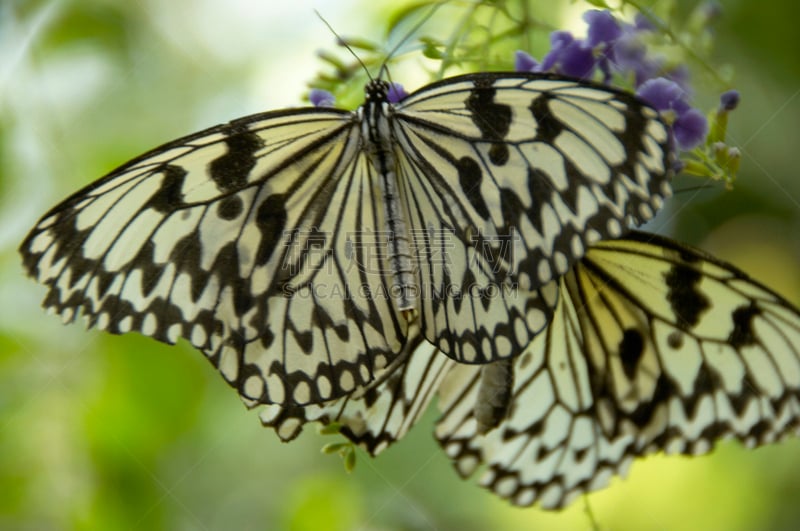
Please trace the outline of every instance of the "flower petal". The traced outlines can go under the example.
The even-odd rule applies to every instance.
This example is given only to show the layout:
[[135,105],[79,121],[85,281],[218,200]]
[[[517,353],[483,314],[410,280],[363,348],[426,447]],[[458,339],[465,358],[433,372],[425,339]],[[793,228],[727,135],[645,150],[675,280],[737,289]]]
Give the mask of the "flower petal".
[[591,49],[600,44],[611,44],[622,35],[622,29],[620,25],[613,15],[608,10],[588,10],[583,15],[583,20],[588,24],[587,37],[586,41]]
[[692,149],[701,143],[705,138],[708,132],[708,123],[704,115],[697,109],[692,108],[678,117],[673,125],[673,131],[678,147],[682,150],[688,150]]
[[310,91],[309,95],[309,99],[312,104],[316,107],[332,107],[335,102],[335,98],[331,92],[321,89],[317,89],[315,88]]

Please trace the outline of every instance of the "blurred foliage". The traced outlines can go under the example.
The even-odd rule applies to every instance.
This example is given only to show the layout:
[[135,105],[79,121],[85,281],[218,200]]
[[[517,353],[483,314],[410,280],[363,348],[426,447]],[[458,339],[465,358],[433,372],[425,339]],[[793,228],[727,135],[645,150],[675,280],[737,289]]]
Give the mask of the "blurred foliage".
[[[23,278],[16,250],[26,231],[51,204],[125,160],[164,141],[243,114],[299,103],[305,84],[318,71],[337,77],[334,62],[315,59],[314,49],[326,49],[355,79],[335,86],[343,103],[358,104],[363,74],[312,13],[316,6],[338,32],[360,36],[348,40],[372,67],[412,29],[396,14],[431,2],[377,6],[363,2],[269,3],[246,0],[227,2],[84,0],[80,1],[10,0],[0,6],[0,359],[0,529],[528,529],[588,529],[593,525],[580,500],[560,514],[512,507],[457,476],[431,437],[434,410],[401,442],[374,461],[361,454],[354,473],[347,475],[338,460],[319,451],[330,440],[309,430],[288,446],[262,428],[200,354],[184,345],[171,348],[141,337],[114,337],[61,324],[38,307],[44,290]],[[800,299],[798,268],[800,216],[796,126],[800,121],[800,69],[792,48],[798,4],[774,0],[768,10],[763,3],[727,2],[712,35],[714,64],[731,64],[735,70],[734,86],[743,93],[742,105],[731,115],[727,136],[744,154],[735,190],[697,187],[697,180],[679,178],[676,197],[651,226],[734,262],[797,303]],[[794,529],[800,517],[800,442],[793,440],[753,452],[725,443],[710,456],[695,459],[655,456],[633,464],[630,476],[587,498],[599,527],[610,529]],[[440,74],[509,63],[520,37],[530,40],[527,49],[541,57],[553,27],[581,31],[580,14],[590,3],[577,1],[487,2],[487,7],[465,0],[446,4],[422,27],[427,41],[406,40],[397,52],[390,74],[411,89]],[[696,99],[710,110],[724,86],[698,73]],[[681,0],[655,4],[686,21],[698,4]],[[457,23],[469,26],[457,51],[446,47]],[[430,57],[459,57],[446,65]]]

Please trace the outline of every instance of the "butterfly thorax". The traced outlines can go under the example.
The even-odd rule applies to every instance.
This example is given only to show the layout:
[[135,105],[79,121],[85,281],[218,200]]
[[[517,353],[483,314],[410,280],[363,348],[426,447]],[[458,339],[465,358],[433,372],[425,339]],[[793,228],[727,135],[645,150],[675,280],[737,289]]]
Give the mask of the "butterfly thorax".
[[367,156],[377,175],[377,182],[373,184],[374,193],[380,195],[380,202],[384,207],[384,228],[388,245],[386,260],[391,274],[392,284],[389,288],[398,310],[403,311],[415,309],[417,288],[414,276],[407,221],[403,209],[397,179],[397,166],[393,148],[394,144],[390,116],[391,105],[388,101],[388,82],[376,80],[369,83],[365,89],[365,102],[359,111],[362,125],[362,139]]

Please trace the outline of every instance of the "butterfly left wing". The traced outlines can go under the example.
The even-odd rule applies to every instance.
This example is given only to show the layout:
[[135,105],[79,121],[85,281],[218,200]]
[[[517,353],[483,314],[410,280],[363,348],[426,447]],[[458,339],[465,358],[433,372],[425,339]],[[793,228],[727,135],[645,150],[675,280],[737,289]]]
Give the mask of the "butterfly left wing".
[[628,225],[637,225],[651,218],[670,194],[673,156],[669,131],[654,110],[630,94],[588,82],[538,74],[512,73],[478,73],[450,78],[425,87],[396,105],[392,116],[401,193],[405,200],[416,253],[422,304],[420,317],[424,336],[457,362],[480,363],[515,356],[549,321],[556,298],[536,292],[551,280],[565,273],[598,240],[620,236]]
[[661,237],[635,232],[620,239],[600,242],[560,281],[562,296],[552,322],[513,363],[508,414],[483,436],[474,409],[479,398],[480,370],[463,364],[450,371],[440,390],[441,417],[435,434],[461,475],[470,475],[483,464],[488,465],[479,482],[519,506],[538,502],[544,508],[561,508],[577,495],[604,487],[614,474],[623,474],[634,457],[657,451],[693,455],[708,452],[720,438],[735,438],[752,448],[800,431],[800,311],[729,264]]
[[84,315],[89,325],[115,333],[138,332],[173,345],[181,337],[203,352],[247,403],[299,405],[328,401],[368,383],[403,349],[407,322],[386,298],[362,296],[366,292],[389,292],[391,279],[375,251],[386,247],[383,213],[374,185],[374,171],[363,153],[358,119],[353,112],[313,108],[272,112],[246,117],[168,143],[127,163],[55,207],[39,221],[20,248],[27,273],[50,288],[43,305],[61,315],[66,323]]
[[417,327],[413,324],[409,329],[409,336],[404,350],[392,364],[378,373],[373,383],[336,400],[299,407],[286,407],[276,404],[261,406],[260,417],[263,425],[274,429],[280,438],[286,442],[295,438],[307,422],[318,422],[325,426],[334,422],[340,425],[342,434],[374,456],[405,435],[426,410],[442,380],[455,362],[440,353],[422,337]]

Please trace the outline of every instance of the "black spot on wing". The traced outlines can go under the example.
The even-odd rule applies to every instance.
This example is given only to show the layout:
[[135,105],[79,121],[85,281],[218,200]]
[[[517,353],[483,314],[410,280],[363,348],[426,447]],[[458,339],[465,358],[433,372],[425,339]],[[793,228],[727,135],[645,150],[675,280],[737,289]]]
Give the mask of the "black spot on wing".
[[507,188],[500,188],[500,206],[504,221],[504,230],[509,230],[510,227],[517,227],[520,223],[520,218],[527,210],[521,201],[519,197],[514,191]]
[[198,233],[195,231],[180,239],[175,245],[170,255],[170,260],[175,265],[177,274],[186,273],[191,280],[191,295],[193,301],[197,301],[205,288],[207,284],[209,275],[200,265],[202,254],[202,244]]
[[466,108],[471,112],[471,118],[475,126],[480,130],[482,139],[494,143],[501,143],[509,132],[512,116],[512,112],[510,106],[494,102],[496,90],[491,86],[476,81],[476,87],[471,91],[465,103]]
[[276,337],[269,324],[270,323],[256,322],[252,322],[256,319],[257,315],[251,319],[251,325],[255,327],[259,327],[260,334],[259,339],[261,345],[265,350],[271,347]]
[[209,172],[218,189],[223,192],[241,189],[247,182],[247,178],[256,162],[256,152],[263,146],[263,141],[255,134],[241,127],[235,127],[224,140],[227,150],[225,154],[211,161],[209,165]]
[[228,196],[220,201],[217,206],[217,214],[221,219],[229,221],[237,218],[242,213],[244,205],[242,199],[238,196]]
[[234,310],[237,316],[242,316],[254,306],[255,300],[247,288],[246,283],[240,276],[240,263],[238,254],[236,241],[231,241],[224,245],[219,251],[211,267],[211,271],[215,274],[220,286],[229,287],[231,290]]
[[169,213],[184,205],[183,196],[183,190],[185,178],[187,174],[185,168],[174,165],[166,164],[161,167],[159,172],[164,176],[160,187],[150,198],[144,206],[144,208],[152,208],[157,211],[163,213]]
[[712,305],[706,295],[699,291],[698,286],[702,276],[698,271],[692,268],[675,264],[665,276],[665,282],[669,289],[667,298],[676,317],[678,326],[685,330],[694,326],[699,322],[701,315]]
[[728,339],[728,343],[732,346],[737,349],[755,344],[757,340],[753,328],[753,320],[761,314],[761,310],[752,304],[747,306],[741,306],[732,313],[733,329]]
[[634,380],[644,349],[644,341],[640,331],[633,329],[626,329],[623,334],[619,347],[619,353],[624,373],[629,380]]
[[680,349],[683,345],[684,341],[684,336],[681,332],[674,331],[667,336],[667,343],[671,348],[676,350]]
[[532,202],[529,212],[529,217],[530,221],[534,227],[539,233],[543,233],[543,222],[541,214],[542,206],[551,203],[553,188],[550,180],[546,173],[539,169],[534,167],[529,167],[528,172],[528,189]]
[[495,143],[497,144],[492,144],[489,150],[489,160],[496,166],[502,166],[506,164],[509,158],[509,150],[507,144],[501,143]]
[[256,213],[255,222],[257,227],[261,233],[261,239],[256,253],[255,262],[259,266],[264,265],[268,262],[274,251],[277,244],[281,239],[286,226],[288,215],[285,208],[285,196],[282,194],[274,194],[266,198],[259,206]]
[[544,93],[533,100],[529,108],[537,126],[537,130],[535,140],[550,144],[554,142],[556,137],[561,133],[564,127],[562,123],[556,119],[549,107],[549,101],[554,98],[550,94]]
[[508,147],[505,143],[505,138],[508,134],[512,118],[512,112],[509,105],[495,103],[494,98],[497,92],[491,85],[476,80],[476,86],[470,93],[465,103],[466,108],[471,112],[471,120],[480,131],[482,139],[491,143],[489,150],[489,159],[495,166],[502,166],[507,163],[509,156]]
[[[154,257],[155,249],[154,243],[149,239],[137,252],[131,264],[133,268],[141,271],[142,281],[142,292],[145,297],[149,296],[163,273],[164,268],[157,265]],[[106,292],[108,287],[104,287]]]
[[481,185],[483,174],[479,165],[474,159],[467,157],[463,157],[456,162],[457,169],[459,176],[459,182],[465,196],[476,211],[483,219],[489,219],[489,211],[481,192]]

